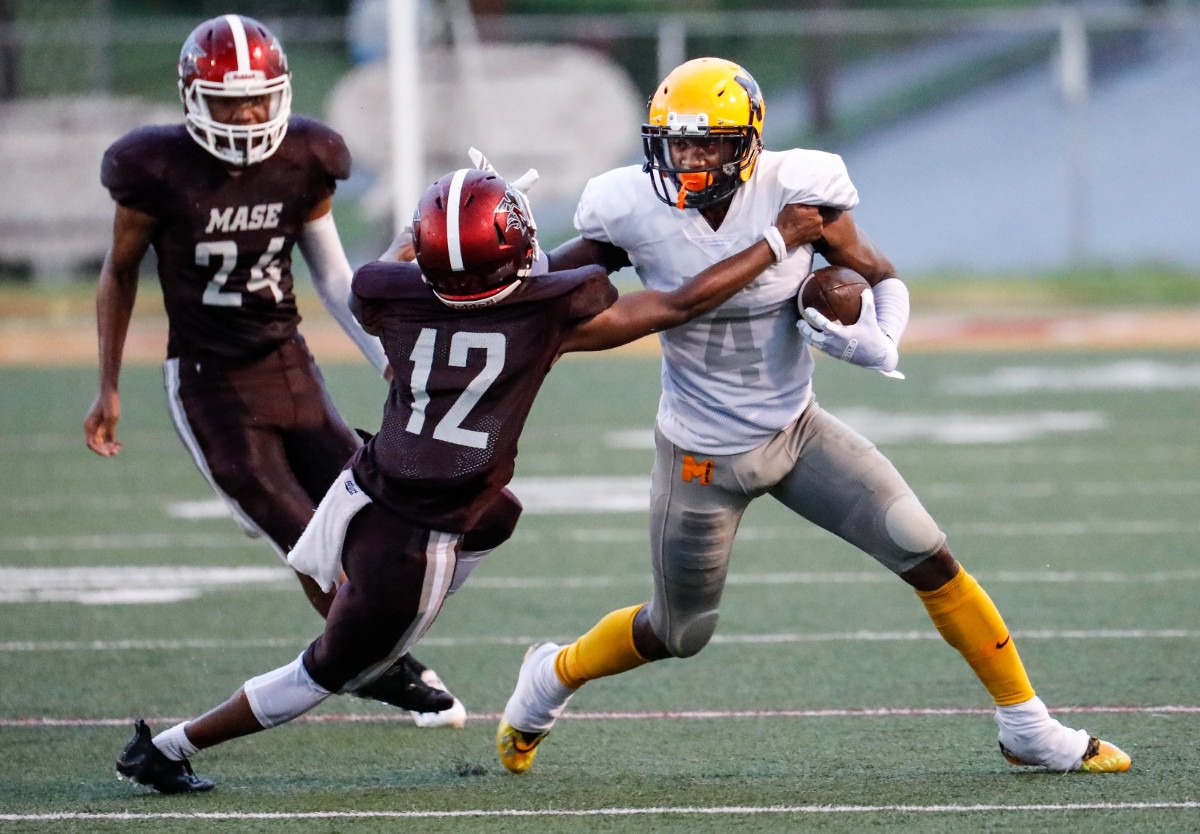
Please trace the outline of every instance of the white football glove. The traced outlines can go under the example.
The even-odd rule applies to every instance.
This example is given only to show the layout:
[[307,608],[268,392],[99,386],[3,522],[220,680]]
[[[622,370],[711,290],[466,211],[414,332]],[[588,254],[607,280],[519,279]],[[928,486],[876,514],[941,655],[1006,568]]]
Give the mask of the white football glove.
[[[528,221],[530,229],[533,234],[533,253],[534,273],[538,272],[537,265],[545,260],[539,243],[537,239],[537,227],[528,196],[529,190],[538,182],[540,175],[536,169],[531,168],[518,178],[509,182],[515,192]],[[467,152],[472,164],[477,168],[501,176],[484,154],[474,147],[470,147]]]
[[873,291],[868,288],[861,294],[861,311],[858,321],[851,326],[832,321],[812,307],[803,308],[797,327],[805,342],[823,352],[837,359],[866,368],[875,370],[891,378],[904,379],[904,375],[896,369],[899,359],[897,346],[880,328],[876,317]]

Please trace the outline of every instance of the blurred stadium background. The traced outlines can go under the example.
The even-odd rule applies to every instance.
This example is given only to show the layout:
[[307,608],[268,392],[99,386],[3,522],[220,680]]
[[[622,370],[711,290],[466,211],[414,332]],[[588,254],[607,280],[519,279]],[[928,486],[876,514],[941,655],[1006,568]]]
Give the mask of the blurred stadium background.
[[[502,172],[542,171],[534,202],[547,243],[570,236],[573,203],[588,176],[641,158],[638,130],[647,96],[666,71],[686,58],[712,53],[736,59],[752,70],[766,91],[768,147],[811,146],[842,153],[863,196],[859,219],[908,276],[997,274],[1153,264],[1171,270],[1200,271],[1200,244],[1191,220],[1200,213],[1200,102],[1200,15],[1195,0],[1076,0],[1060,3],[935,0],[899,4],[858,0],[771,2],[627,0],[416,0],[392,5],[417,19],[416,106],[404,123],[419,125],[418,189],[444,171],[465,164],[469,144],[484,149]],[[111,206],[96,174],[106,144],[137,123],[179,119],[174,66],[179,44],[196,21],[228,10],[228,3],[157,0],[0,0],[0,192],[0,276],[57,283],[92,276],[107,244]],[[354,263],[368,259],[389,240],[397,185],[391,181],[387,0],[261,0],[236,7],[269,23],[286,45],[295,77],[296,110],[325,119],[347,136],[356,158],[355,176],[339,195],[338,218]]]
[[[386,0],[0,0],[0,467],[0,829],[115,832],[157,819],[189,831],[378,831],[400,816],[431,832],[495,831],[498,815],[554,831],[771,831],[1049,831],[1085,821],[1089,831],[1195,831],[1200,799],[1196,580],[1196,392],[1200,385],[1200,4],[1195,1],[807,0],[430,0],[403,8],[416,13],[421,182],[467,163],[467,146],[482,147],[502,172],[542,171],[532,198],[546,244],[569,238],[574,202],[588,176],[640,159],[639,125],[655,82],[682,59],[715,53],[745,63],[766,91],[768,147],[811,146],[842,153],[863,196],[858,220],[896,261],[915,295],[902,386],[824,358],[817,377],[822,403],[864,430],[896,460],[1012,620],[1045,700],[1128,747],[1136,762],[1127,779],[1045,778],[1015,773],[1000,760],[982,692],[936,639],[910,593],[871,563],[762,501],[747,516],[718,644],[687,664],[660,664],[634,682],[597,683],[530,779],[503,776],[489,746],[508,683],[529,637],[565,639],[619,602],[646,594],[644,491],[658,379],[656,359],[638,350],[564,359],[535,410],[517,468],[528,511],[513,545],[489,561],[442,616],[422,649],[474,711],[465,732],[430,738],[381,710],[336,698],[310,722],[205,755],[199,772],[220,778],[222,789],[194,804],[135,794],[108,769],[135,709],[162,725],[226,695],[236,683],[291,656],[313,635],[315,620],[265,546],[239,536],[171,433],[156,368],[166,349],[161,296],[149,262],[126,346],[122,456],[105,462],[86,451],[78,427],[95,389],[94,280],[110,236],[112,205],[97,176],[103,148],[137,124],[181,119],[174,66],[183,38],[199,20],[233,10],[261,18],[282,38],[294,72],[295,108],[343,130],[357,159],[353,178],[339,190],[334,212],[355,266],[386,246],[394,225]],[[375,427],[383,386],[300,279],[303,326],[340,409],[355,426]]]

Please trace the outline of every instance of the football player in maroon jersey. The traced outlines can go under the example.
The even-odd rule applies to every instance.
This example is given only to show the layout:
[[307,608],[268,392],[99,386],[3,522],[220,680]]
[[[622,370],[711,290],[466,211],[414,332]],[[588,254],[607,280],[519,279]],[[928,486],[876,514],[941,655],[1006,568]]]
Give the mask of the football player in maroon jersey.
[[[278,39],[258,21],[231,13],[200,24],[185,41],[177,67],[185,124],[137,128],[113,144],[104,155],[100,178],[116,201],[113,242],[101,269],[97,293],[100,370],[99,393],[84,420],[85,440],[94,453],[110,458],[122,449],[115,430],[121,413],[118,383],[125,339],[138,288],[139,264],[153,246],[169,324],[165,381],[173,425],[198,467],[248,535],[265,537],[285,561],[312,515],[313,509],[360,441],[334,409],[319,371],[297,328],[300,320],[293,291],[292,250],[298,244],[324,304],[381,373],[388,364],[380,343],[357,325],[346,305],[352,272],[335,227],[330,205],[337,181],[348,177],[352,160],[341,136],[321,123],[291,114],[291,82],[286,57]],[[362,695],[412,710],[419,724],[463,723],[462,708],[432,671],[406,656]],[[333,599],[307,576],[297,574],[312,605],[324,617]]]
[[[328,491],[288,561],[326,589],[344,572],[348,579],[338,587],[323,633],[292,663],[247,681],[230,699],[205,714],[154,736],[141,719],[117,762],[118,773],[163,792],[203,791],[214,784],[193,774],[188,759],[201,749],[290,721],[335,694],[373,676],[411,648],[434,621],[446,597],[460,587],[485,553],[510,537],[522,508],[507,486],[513,474],[519,436],[538,391],[556,359],[565,352],[607,349],[688,321],[727,300],[778,261],[766,237],[690,279],[683,275],[673,291],[641,291],[620,297],[599,265],[539,275],[535,233],[525,198],[493,172],[465,168],[442,177],[422,197],[412,228],[417,264],[379,261],[362,267],[353,278],[355,312],[367,331],[380,337],[393,371],[380,432],[356,451]],[[786,206],[768,232],[791,248],[817,239],[823,227],[817,207]]]

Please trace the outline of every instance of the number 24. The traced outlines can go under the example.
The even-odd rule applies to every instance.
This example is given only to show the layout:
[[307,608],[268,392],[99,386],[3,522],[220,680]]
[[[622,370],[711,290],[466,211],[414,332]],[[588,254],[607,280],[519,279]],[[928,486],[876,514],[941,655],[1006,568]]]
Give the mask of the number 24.
[[[237,263],[238,249],[236,242],[231,240],[197,242],[195,253],[195,263],[199,266],[209,266],[213,258],[219,259],[218,268],[204,290],[202,304],[214,306],[242,306],[242,293],[223,290],[224,286]],[[282,277],[282,270],[275,256],[282,250],[285,240],[281,235],[271,239],[267,248],[254,266],[250,270],[250,279],[246,284],[246,291],[252,293],[267,287],[277,303],[283,299],[283,293],[279,285]]]

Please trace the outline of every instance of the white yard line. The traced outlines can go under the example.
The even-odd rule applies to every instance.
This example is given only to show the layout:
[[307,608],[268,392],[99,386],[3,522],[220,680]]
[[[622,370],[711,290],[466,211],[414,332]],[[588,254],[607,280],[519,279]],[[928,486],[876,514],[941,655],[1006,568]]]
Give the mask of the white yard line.
[[[700,721],[762,719],[816,719],[936,718],[964,716],[991,716],[995,709],[991,707],[945,707],[941,708],[885,707],[881,708],[835,708],[736,710],[620,711],[578,711],[564,713],[559,720],[593,722],[621,721]],[[1049,705],[1050,712],[1082,715],[1200,715],[1200,704],[1135,706],[1119,705],[1093,705],[1089,706]],[[0,718],[0,728],[36,728],[59,727],[67,728],[131,726],[136,717],[37,717]],[[293,723],[339,724],[346,723],[409,723],[413,718],[405,711],[390,710],[376,713],[310,713],[294,719]],[[168,726],[190,719],[180,716],[150,716],[143,719],[152,726]],[[502,717],[500,712],[470,712],[467,720],[474,723],[494,723]]]
[[[253,589],[262,590],[294,590],[294,574],[281,564],[255,567],[237,566],[188,567],[165,565],[49,568],[32,566],[0,567],[0,604],[70,602],[95,605],[136,604],[162,604],[194,599],[206,592]],[[975,576],[988,584],[1169,585],[1200,582],[1200,569],[1138,572],[1057,570],[1047,567],[1041,570],[1013,571],[1009,570],[979,571]],[[478,576],[471,580],[472,589],[495,591],[564,590],[582,591],[609,588],[642,588],[649,582],[648,574],[640,573],[605,575],[506,577]],[[789,571],[730,574],[727,581],[730,586],[794,586],[895,584],[894,575],[880,569],[864,571]]]
[[[1114,496],[1139,495],[1194,495],[1200,492],[1200,480],[1146,480],[1053,482],[1049,481],[1017,482],[936,482],[923,485],[919,490],[922,495],[933,495],[943,499],[975,499],[981,496],[1000,496],[1008,500],[1041,500],[1050,495]],[[25,494],[0,498],[0,511],[10,514],[59,513],[65,510],[99,512],[164,507],[167,517],[180,518],[224,517],[223,502],[210,496],[165,498],[161,495],[104,495],[57,492],[49,495]],[[514,487],[533,497],[535,490],[553,491],[552,500],[561,501],[569,499],[583,505],[582,496],[594,493],[598,488],[609,489],[622,495],[637,495],[645,506],[649,489],[649,477],[564,476],[540,478],[516,478]],[[578,498],[572,498],[573,488],[579,483],[592,485],[581,490]],[[539,513],[535,506],[531,514]]]
[[[207,550],[257,546],[231,529],[226,533],[178,533],[51,535],[11,535],[0,538],[0,553],[16,553],[122,551],[161,551],[169,553],[184,548]],[[954,524],[951,531],[957,535],[1006,538],[1018,537],[1155,536],[1191,535],[1200,533],[1200,520],[1102,518],[1054,521],[972,522]],[[566,540],[577,544],[645,541],[647,535],[643,524],[625,526],[570,527],[555,531],[517,530],[513,543]],[[827,533],[798,519],[795,524],[757,527],[751,524],[739,530],[738,541],[787,541],[799,539],[830,539]],[[579,509],[569,510],[560,508],[548,512],[588,514]],[[619,512],[636,512],[623,509]]]
[[8,813],[0,814],[0,821],[25,822],[50,821],[138,821],[142,820],[227,821],[251,820],[288,822],[302,820],[367,819],[537,818],[543,818],[689,816],[771,816],[905,814],[952,814],[1017,812],[1138,811],[1190,810],[1200,808],[1199,801],[1173,802],[1112,802],[1015,804],[868,805],[702,806],[606,807],[587,809],[509,809],[499,808],[411,811],[215,812],[67,812],[18,814]]
[[[292,638],[281,637],[242,639],[168,639],[4,641],[0,643],[0,653],[155,651],[242,650],[265,648],[301,647],[307,644],[311,636]],[[711,643],[735,645],[768,645],[775,644],[942,641],[940,634],[932,629],[922,631],[881,632],[864,630],[818,633],[719,634],[713,636]],[[1013,630],[1014,638],[1023,640],[1200,640],[1200,629],[1094,629],[1041,629],[1037,630]],[[525,646],[547,639],[570,640],[562,635],[481,635],[468,637],[430,636],[422,637],[421,645],[451,648],[467,648],[485,646]]]

